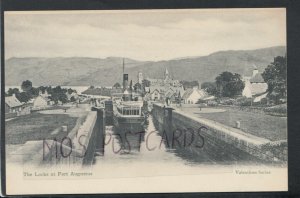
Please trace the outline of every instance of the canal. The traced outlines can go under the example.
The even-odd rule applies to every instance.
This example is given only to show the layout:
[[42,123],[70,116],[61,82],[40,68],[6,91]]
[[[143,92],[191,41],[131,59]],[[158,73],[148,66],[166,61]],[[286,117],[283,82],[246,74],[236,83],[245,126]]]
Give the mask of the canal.
[[[115,163],[119,161],[122,162],[139,161],[144,162],[148,161],[152,162],[158,160],[168,162],[172,161],[173,162],[184,164],[186,161],[182,159],[175,154],[174,150],[166,148],[166,144],[159,131],[156,128],[152,116],[147,117],[148,124],[143,127],[135,126],[135,134],[127,133],[126,139],[124,136],[124,131],[119,131],[113,126],[106,126],[106,134],[104,151],[104,155],[95,155],[95,166],[99,163],[103,163],[104,161],[109,163],[113,162]],[[125,131],[127,129],[124,127]]]
[[[241,165],[257,165],[253,159],[233,160],[227,161],[222,159],[218,160],[214,158],[215,154],[210,154],[200,147],[195,148],[192,143],[191,145],[183,147],[179,141],[177,146],[171,146],[170,140],[168,142],[163,130],[157,124],[151,115],[147,119],[147,124],[142,128],[140,132],[144,130],[144,133],[137,133],[134,135],[130,134],[125,138],[120,135],[122,132],[117,130],[114,126],[106,126],[104,153],[95,153],[93,164],[93,170],[98,170],[102,173],[99,177],[109,178],[114,177],[136,177],[157,175],[198,174],[213,172],[232,172],[234,166],[238,164]],[[216,169],[214,167],[223,167]]]

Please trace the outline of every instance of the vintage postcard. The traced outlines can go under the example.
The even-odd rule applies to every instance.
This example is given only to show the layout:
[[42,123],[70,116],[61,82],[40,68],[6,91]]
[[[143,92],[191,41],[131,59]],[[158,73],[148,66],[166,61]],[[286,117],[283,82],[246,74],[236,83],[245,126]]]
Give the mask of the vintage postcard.
[[206,192],[288,191],[287,89],[286,8],[243,9],[112,10],[78,11],[4,11],[5,95],[5,117],[6,191],[7,195],[30,194],[125,193]]

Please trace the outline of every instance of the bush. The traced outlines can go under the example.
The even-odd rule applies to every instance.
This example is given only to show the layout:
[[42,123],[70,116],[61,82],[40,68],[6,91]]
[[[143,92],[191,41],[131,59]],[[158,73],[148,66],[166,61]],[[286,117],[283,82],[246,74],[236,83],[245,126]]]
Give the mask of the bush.
[[267,105],[268,103],[268,99],[266,98],[262,98],[260,102],[261,105]]
[[219,101],[220,104],[225,105],[233,105],[235,101],[234,99],[225,97],[224,98],[220,98]]
[[209,106],[217,106],[219,104],[215,101],[208,101],[207,104]]
[[206,101],[202,99],[200,99],[195,103],[197,104],[201,104],[206,103]]
[[238,106],[251,106],[252,104],[252,98],[242,97],[238,98],[237,98],[234,104]]

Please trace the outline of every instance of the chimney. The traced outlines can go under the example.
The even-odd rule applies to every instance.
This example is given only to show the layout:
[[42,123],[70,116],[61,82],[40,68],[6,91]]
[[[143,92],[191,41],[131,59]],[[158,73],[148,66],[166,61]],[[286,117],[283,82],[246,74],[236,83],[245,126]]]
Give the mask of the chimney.
[[253,77],[257,74],[258,74],[258,70],[256,65],[254,63],[253,67],[254,67],[252,74],[252,78]]
[[258,69],[256,67],[253,71],[252,76],[253,77],[258,74]]
[[128,87],[128,74],[123,74],[123,91],[125,91]]

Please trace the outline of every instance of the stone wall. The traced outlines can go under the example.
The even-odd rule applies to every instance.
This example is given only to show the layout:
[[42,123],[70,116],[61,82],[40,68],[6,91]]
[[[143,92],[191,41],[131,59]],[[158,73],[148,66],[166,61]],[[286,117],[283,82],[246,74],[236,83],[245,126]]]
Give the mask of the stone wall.
[[83,124],[81,125],[76,133],[71,133],[61,142],[56,142],[54,143],[48,140],[46,144],[51,145],[50,151],[47,155],[44,160],[44,164],[68,164],[85,165],[89,165],[93,163],[94,156],[95,152],[104,153],[104,144],[105,122],[105,113],[104,109],[100,109],[94,108],[88,114]]
[[[282,161],[287,161],[287,146],[286,141],[283,141],[274,143],[269,140],[251,135],[227,126],[221,127],[208,120],[194,117],[181,111],[166,107],[159,104],[154,104],[153,107],[152,114],[157,123],[160,130],[166,132],[161,135],[169,140],[169,146],[176,150],[186,154],[187,151],[196,158],[202,158],[198,155],[204,155],[208,160],[225,162],[235,160],[244,161],[265,161],[269,162]],[[191,141],[191,145],[187,146]]]

